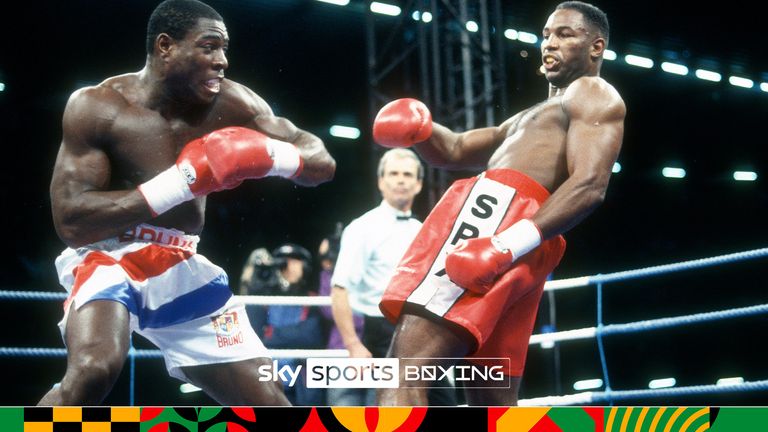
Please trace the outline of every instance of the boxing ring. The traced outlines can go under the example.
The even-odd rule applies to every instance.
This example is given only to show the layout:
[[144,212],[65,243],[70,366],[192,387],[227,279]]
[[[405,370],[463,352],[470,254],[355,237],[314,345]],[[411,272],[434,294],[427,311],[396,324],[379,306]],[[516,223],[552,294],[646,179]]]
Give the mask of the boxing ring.
[[[671,398],[689,395],[762,391],[768,390],[768,379],[727,384],[686,386],[656,389],[632,389],[616,390],[611,387],[609,361],[604,345],[604,339],[618,336],[722,320],[729,320],[768,313],[768,304],[758,304],[728,309],[624,323],[603,323],[603,292],[606,284],[635,279],[640,279],[764,258],[768,256],[768,247],[741,252],[613,273],[547,281],[544,290],[556,292],[569,289],[596,288],[597,313],[595,326],[531,335],[530,345],[544,345],[579,340],[594,339],[599,353],[604,390],[563,395],[545,396],[519,400],[519,406],[604,405],[639,398]],[[291,305],[330,306],[330,297],[262,296],[238,296],[247,305]],[[21,347],[0,347],[0,357],[66,357],[66,348]],[[64,292],[0,291],[0,300],[17,301],[62,301],[67,297]],[[349,353],[345,350],[282,349],[269,351],[276,358],[346,357]],[[159,350],[137,349],[131,347],[128,354],[130,381],[130,405],[134,404],[136,360],[163,358]]]

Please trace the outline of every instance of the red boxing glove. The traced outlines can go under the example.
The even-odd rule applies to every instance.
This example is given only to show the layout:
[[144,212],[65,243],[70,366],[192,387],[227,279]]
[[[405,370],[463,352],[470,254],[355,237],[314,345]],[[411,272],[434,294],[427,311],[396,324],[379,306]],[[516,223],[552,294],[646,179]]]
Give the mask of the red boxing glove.
[[284,177],[296,177],[304,166],[298,150],[292,144],[273,139],[257,131],[242,127],[228,127],[210,133],[205,138],[205,148],[211,171],[217,182],[230,188],[238,185],[244,180],[274,175]]
[[467,240],[459,244],[447,255],[445,263],[445,270],[451,280],[461,287],[481,295],[486,293],[492,286],[498,277],[510,269],[513,263],[522,256],[538,246],[542,240],[541,232],[537,225],[530,219],[522,219],[503,231],[492,237],[475,238]]
[[202,196],[217,191],[231,188],[237,186],[236,184],[229,187],[224,186],[215,179],[211,171],[205,149],[205,137],[190,141],[182,150],[177,159],[175,166],[181,174],[191,193],[195,196]]
[[445,263],[445,270],[452,281],[463,288],[482,295],[490,289],[497,278],[511,267],[513,262],[513,255],[508,251],[501,251],[491,243],[491,237],[482,237],[462,241],[447,255]]
[[409,147],[430,137],[432,133],[432,120],[430,111],[423,103],[415,99],[405,98],[392,101],[381,108],[374,121],[373,130],[374,140],[380,145],[387,147]]
[[273,139],[257,131],[241,127],[229,127],[214,131],[187,144],[182,150],[174,165],[138,187],[148,204],[152,212],[156,216],[188,200],[214,192],[237,187],[244,179],[259,178],[272,175],[286,177],[294,177],[300,174],[303,164],[299,151],[292,144]]

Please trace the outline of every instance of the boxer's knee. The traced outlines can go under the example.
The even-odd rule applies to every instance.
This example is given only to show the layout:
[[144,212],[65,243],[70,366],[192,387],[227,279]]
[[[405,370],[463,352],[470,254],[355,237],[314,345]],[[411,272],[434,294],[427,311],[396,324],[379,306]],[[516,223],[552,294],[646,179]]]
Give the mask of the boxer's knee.
[[109,392],[119,376],[124,362],[124,357],[117,355],[108,355],[89,353],[83,353],[72,356],[68,361],[67,370],[59,390],[62,400],[71,404],[99,404]]
[[474,338],[464,329],[442,318],[425,316],[414,309],[400,316],[389,352],[389,357],[464,357],[474,349],[475,343]]

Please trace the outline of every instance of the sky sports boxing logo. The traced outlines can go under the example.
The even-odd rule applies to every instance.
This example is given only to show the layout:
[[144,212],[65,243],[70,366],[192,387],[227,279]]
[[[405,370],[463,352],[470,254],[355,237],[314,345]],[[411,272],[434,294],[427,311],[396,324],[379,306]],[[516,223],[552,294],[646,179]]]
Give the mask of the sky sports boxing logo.
[[401,358],[308,358],[306,362],[307,388],[369,388],[436,387],[440,381],[449,380],[466,388],[509,388],[511,384],[510,377],[502,372],[510,367],[510,358],[490,358],[474,359],[471,363],[462,358]]

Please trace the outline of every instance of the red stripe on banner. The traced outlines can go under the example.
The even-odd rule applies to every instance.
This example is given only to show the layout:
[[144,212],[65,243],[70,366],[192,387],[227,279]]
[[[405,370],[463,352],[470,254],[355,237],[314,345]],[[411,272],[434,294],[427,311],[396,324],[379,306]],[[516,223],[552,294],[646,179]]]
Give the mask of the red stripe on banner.
[[376,431],[379,418],[379,414],[378,407],[365,407],[364,411],[364,415],[366,426],[368,431]]
[[601,407],[584,407],[583,409],[593,420],[595,424],[594,432],[604,432],[604,416],[605,408]]
[[547,415],[539,420],[528,432],[563,432],[561,428]]
[[502,407],[487,407],[488,423],[488,432],[497,432],[496,426],[498,421],[510,408],[506,407],[500,408]]
[[306,422],[302,428],[301,428],[300,432],[328,432],[328,430],[323,424],[317,412],[316,407],[312,407],[309,415]]
[[256,415],[254,407],[231,407],[232,411],[240,418],[250,422],[256,422]]
[[419,430],[419,427],[423,421],[426,415],[428,407],[414,407],[402,425],[397,428],[394,432],[414,432]]

